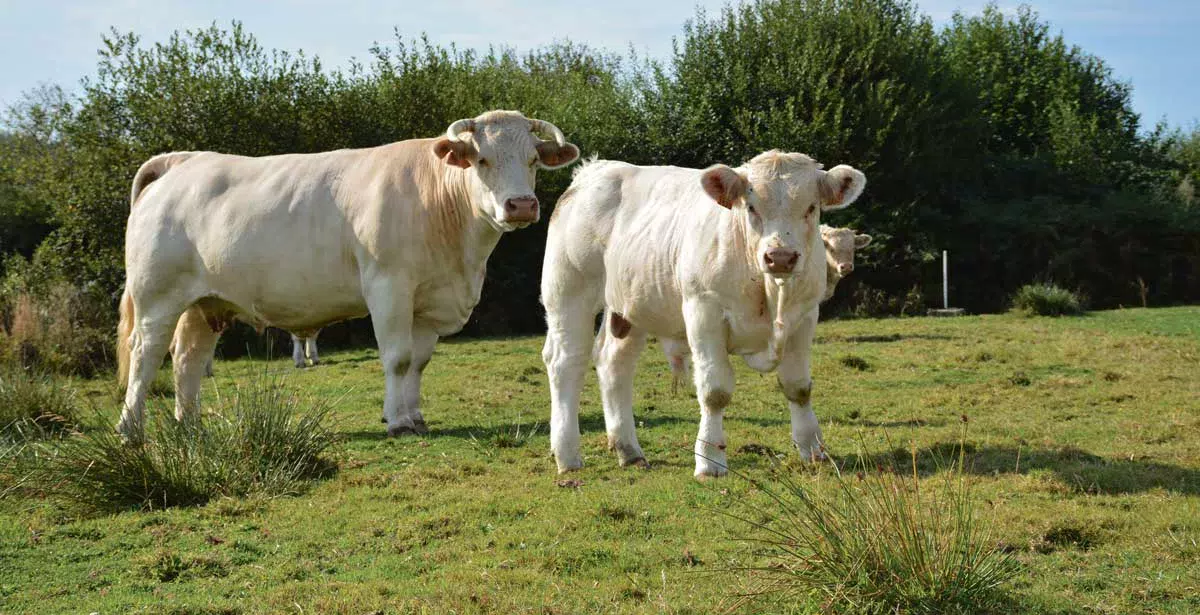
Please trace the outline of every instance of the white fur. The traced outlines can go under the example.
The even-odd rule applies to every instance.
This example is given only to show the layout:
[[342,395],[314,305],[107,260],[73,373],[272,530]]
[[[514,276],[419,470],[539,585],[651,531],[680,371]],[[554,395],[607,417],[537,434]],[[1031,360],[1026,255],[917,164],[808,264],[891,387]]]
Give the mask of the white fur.
[[[734,170],[751,189],[726,200],[728,208],[717,204],[705,174],[721,173],[720,186],[729,185],[728,166],[703,171],[673,167],[639,167],[619,162],[597,161],[582,165],[560,202],[549,228],[541,291],[547,314],[548,334],[543,352],[551,387],[551,446],[561,472],[581,467],[578,407],[595,315],[603,310],[605,318],[594,345],[609,440],[623,465],[642,458],[633,428],[632,377],[637,355],[648,334],[667,341],[666,348],[679,348],[684,338],[695,363],[694,380],[702,418],[695,447],[697,476],[720,476],[727,472],[723,416],[734,389],[734,373],[728,355],[740,353],[755,370],[777,370],[782,384],[792,397],[811,388],[809,357],[819,301],[825,292],[826,260],[819,230],[819,211],[847,206],[862,190],[866,177],[845,165],[827,173],[804,155],[767,152]],[[821,455],[820,431],[806,393],[803,403],[792,403],[794,443],[807,458]],[[774,247],[796,251],[799,260],[791,273],[768,274],[763,255]],[[619,341],[609,329],[615,312],[633,325],[627,336]]]
[[[502,233],[537,221],[511,222],[504,208],[506,198],[533,196],[536,169],[567,165],[578,156],[577,148],[547,164],[539,164],[541,142],[531,131],[531,121],[519,113],[493,111],[473,119],[473,130],[460,136],[470,144],[459,166],[433,153],[446,138],[409,140],[373,148],[252,158],[209,152],[195,153],[143,188],[128,220],[126,239],[126,300],[133,302],[126,402],[118,430],[128,438],[141,438],[146,393],[183,313],[193,314],[186,336],[175,344],[183,350],[176,371],[177,390],[189,392],[180,413],[192,412],[203,364],[210,359],[219,329],[233,317],[258,327],[275,326],[306,337],[329,323],[371,314],[386,379],[385,415],[390,435],[426,429],[419,407],[420,376],[439,336],[460,331],[480,297],[486,263]],[[293,249],[298,237],[307,249]]]

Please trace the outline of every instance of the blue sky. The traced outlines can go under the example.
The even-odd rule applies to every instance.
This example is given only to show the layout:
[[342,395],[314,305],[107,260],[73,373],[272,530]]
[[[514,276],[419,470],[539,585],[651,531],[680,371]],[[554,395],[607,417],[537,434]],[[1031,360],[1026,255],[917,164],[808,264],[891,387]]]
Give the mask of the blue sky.
[[[329,65],[342,66],[352,57],[364,58],[373,41],[389,43],[396,27],[407,37],[426,32],[434,42],[479,48],[493,44],[526,49],[565,38],[622,53],[631,47],[654,57],[667,57],[672,39],[698,6],[717,12],[728,0],[392,0],[388,1],[344,0],[329,2],[303,0],[0,0],[0,107],[16,102],[22,93],[46,82],[73,88],[80,78],[93,72],[101,35],[111,27],[139,34],[147,42],[163,40],[176,30],[241,20],[266,48],[301,49],[318,55]],[[1070,42],[1104,58],[1117,76],[1134,84],[1134,105],[1146,129],[1165,117],[1172,126],[1193,127],[1200,118],[1200,0],[1044,0],[1030,4]],[[958,9],[975,14],[986,4],[981,0],[923,0],[918,5],[941,25]],[[1004,11],[1014,11],[1018,3],[1005,0],[998,3]]]

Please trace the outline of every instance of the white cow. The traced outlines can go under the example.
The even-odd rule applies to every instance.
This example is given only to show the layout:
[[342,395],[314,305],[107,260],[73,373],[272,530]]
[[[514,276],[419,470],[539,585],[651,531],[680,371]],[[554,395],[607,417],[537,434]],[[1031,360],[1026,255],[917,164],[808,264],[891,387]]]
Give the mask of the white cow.
[[[870,235],[858,234],[852,229],[832,227],[822,224],[820,230],[825,249],[826,263],[826,288],[822,303],[832,298],[838,282],[854,270],[854,258],[855,250],[868,246],[872,239]],[[685,380],[690,371],[688,346],[685,339],[659,339],[672,373],[672,394],[677,393],[679,383]]]
[[541,290],[549,328],[543,353],[551,388],[551,445],[560,473],[581,467],[578,404],[597,312],[606,314],[594,348],[609,442],[622,465],[646,463],[634,429],[632,386],[637,357],[648,335],[669,339],[686,339],[695,362],[695,383],[702,417],[695,447],[695,475],[720,476],[727,472],[723,415],[733,396],[734,374],[728,355],[739,354],[757,371],[775,370],[792,414],[792,440],[805,458],[822,457],[821,433],[811,403],[810,353],[819,302],[825,293],[826,263],[819,227],[821,212],[848,206],[866,186],[863,173],[840,164],[827,172],[806,155],[769,151],[735,169],[721,164],[702,170],[667,167],[640,167],[619,162],[597,161],[582,166],[558,204],[549,228]]
[[[180,320],[175,371],[177,419],[196,413],[201,373],[222,330],[236,317],[260,329],[271,324],[305,338],[331,322],[371,315],[386,379],[385,415],[388,435],[428,431],[418,405],[421,373],[431,357],[438,337],[460,331],[479,298],[488,258],[503,233],[536,223],[541,215],[534,189],[537,168],[559,168],[576,160],[579,152],[554,125],[510,111],[494,111],[452,123],[443,137],[403,141],[374,148],[252,158],[209,152],[195,154],[160,174],[154,158],[139,169],[126,236],[126,282],[118,334],[120,378],[127,381],[125,405],[117,430],[130,439],[142,437],[145,395]],[[547,133],[553,140],[540,140],[534,133]],[[307,249],[293,249],[299,240]]]

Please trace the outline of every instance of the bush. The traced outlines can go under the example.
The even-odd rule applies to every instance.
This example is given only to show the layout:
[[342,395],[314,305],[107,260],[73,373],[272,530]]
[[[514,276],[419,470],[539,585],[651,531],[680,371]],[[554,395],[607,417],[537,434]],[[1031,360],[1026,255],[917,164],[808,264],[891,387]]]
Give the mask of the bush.
[[128,445],[110,428],[104,427],[64,441],[41,467],[39,481],[52,494],[66,503],[101,511],[135,508],[148,509],[203,504],[217,497],[256,495],[271,497],[299,493],[309,480],[329,476],[336,465],[324,455],[336,439],[327,422],[330,407],[327,403],[285,392],[279,379],[257,379],[236,389],[232,397],[222,401],[200,421],[175,421],[168,409],[149,409],[147,440],[141,445]]
[[1001,586],[1012,579],[1018,570],[1015,561],[996,548],[985,525],[978,521],[961,457],[936,479],[920,485],[915,475],[859,460],[855,475],[842,474],[835,462],[833,483],[827,491],[801,487],[781,472],[778,487],[752,481],[773,500],[772,508],[752,510],[747,516],[733,515],[750,527],[752,535],[740,538],[754,544],[767,562],[753,567],[757,586],[749,595],[784,601],[806,596],[822,600],[823,612],[880,614],[893,613],[951,614],[988,612],[1002,604]]
[[15,364],[23,368],[57,374],[89,377],[111,363],[115,311],[107,294],[95,285],[84,287],[75,286],[44,270],[48,265],[16,258],[6,261],[7,274],[0,289],[0,363]]
[[1020,288],[1014,297],[1012,303],[1012,310],[1029,315],[1052,316],[1073,315],[1083,314],[1082,302],[1076,294],[1070,291],[1049,283],[1043,284],[1030,284]]
[[0,369],[0,443],[15,445],[26,441],[70,433],[78,424],[78,406],[73,390],[47,375],[39,374],[10,366]]

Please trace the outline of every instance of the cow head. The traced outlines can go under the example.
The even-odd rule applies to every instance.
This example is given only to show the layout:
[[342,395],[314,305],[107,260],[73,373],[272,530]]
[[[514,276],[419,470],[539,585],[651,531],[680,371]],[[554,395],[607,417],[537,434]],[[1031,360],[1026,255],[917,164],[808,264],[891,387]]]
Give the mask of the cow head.
[[[536,223],[540,217],[540,207],[534,191],[537,168],[552,169],[563,167],[577,160],[580,149],[567,141],[561,131],[547,121],[527,118],[515,111],[491,111],[472,119],[458,120],[450,125],[445,135],[433,143],[434,154],[445,163],[465,170],[474,207],[501,231],[509,231]],[[536,133],[548,134],[553,140],[541,140]]]
[[872,236],[863,234],[856,234],[853,229],[845,228],[835,228],[822,225],[820,231],[825,246],[827,263],[831,270],[835,272],[839,278],[844,277],[854,270],[854,260],[855,250],[863,248],[870,244]]
[[818,250],[825,251],[819,233],[820,213],[849,206],[861,193],[867,180],[860,171],[842,164],[828,171],[804,154],[784,153],[772,150],[759,155],[737,169],[718,164],[705,170],[701,176],[701,184],[706,193],[720,205],[735,212],[759,269],[766,275],[782,278],[805,272],[811,256]]

